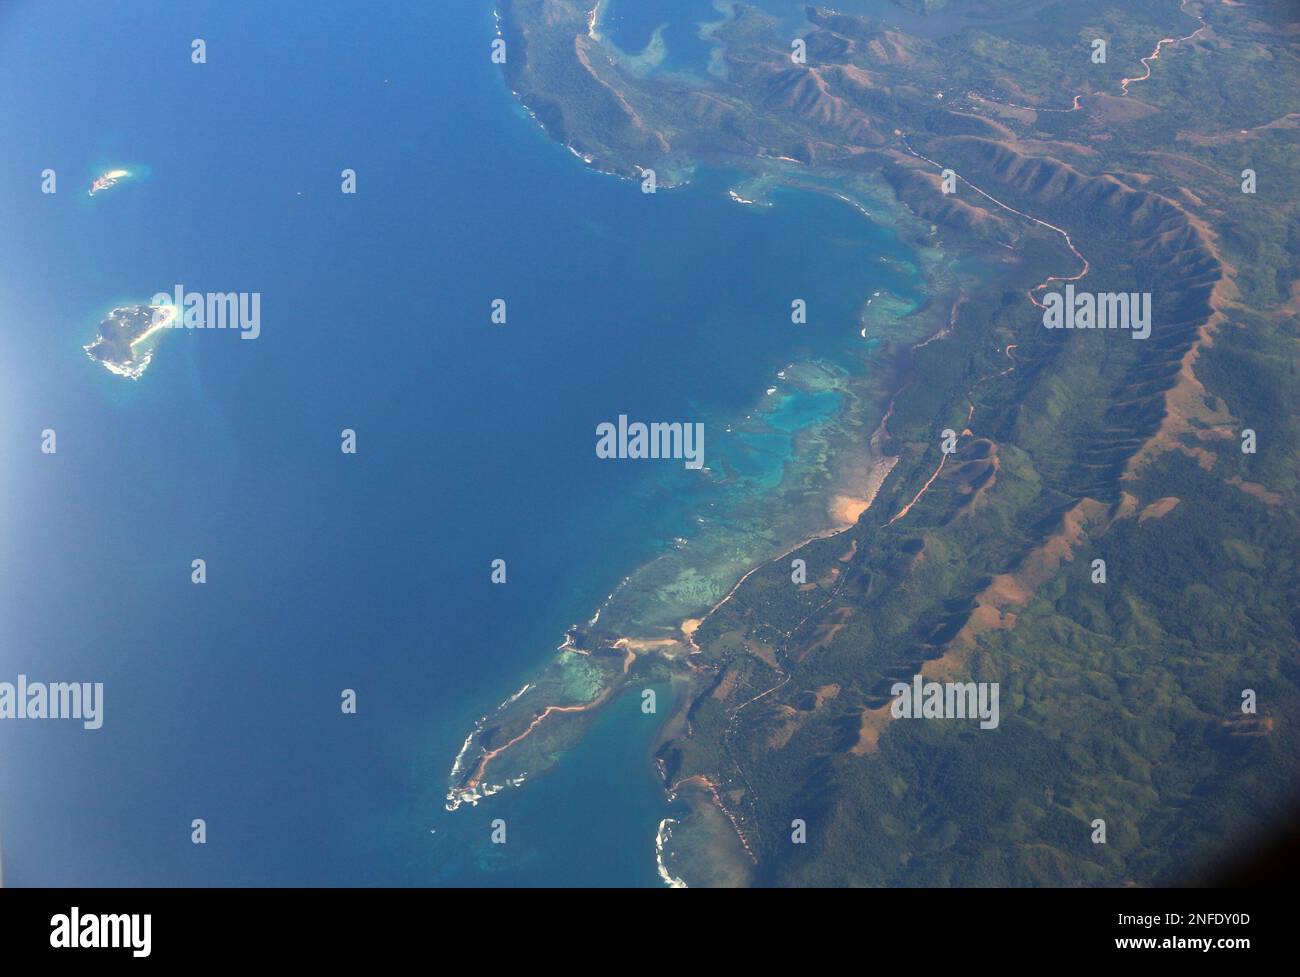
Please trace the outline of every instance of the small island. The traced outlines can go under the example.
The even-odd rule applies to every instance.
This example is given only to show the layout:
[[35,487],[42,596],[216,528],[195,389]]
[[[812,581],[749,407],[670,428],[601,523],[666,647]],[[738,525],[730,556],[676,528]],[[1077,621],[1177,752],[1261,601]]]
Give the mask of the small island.
[[111,373],[134,380],[142,375],[151,361],[157,338],[161,331],[169,326],[175,317],[176,309],[170,306],[140,304],[114,308],[99,324],[95,340],[83,348],[91,358],[102,365]]
[[97,193],[114,187],[123,179],[132,175],[127,169],[115,169],[106,172],[94,180],[88,192],[88,196],[93,196]]

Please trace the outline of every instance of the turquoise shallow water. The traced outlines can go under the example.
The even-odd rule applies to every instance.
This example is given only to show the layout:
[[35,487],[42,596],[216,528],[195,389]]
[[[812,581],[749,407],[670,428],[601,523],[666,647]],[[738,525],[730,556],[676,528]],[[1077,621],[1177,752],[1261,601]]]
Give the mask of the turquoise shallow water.
[[[105,682],[106,725],[95,734],[53,722],[0,724],[0,829],[9,884],[656,884],[652,836],[666,808],[648,759],[656,724],[629,701],[615,703],[552,772],[474,809],[443,812],[447,770],[472,722],[522,685],[575,621],[586,619],[625,574],[701,531],[701,515],[725,525],[729,501],[776,487],[797,433],[835,409],[834,393],[776,393],[770,428],[731,448],[716,432],[760,406],[778,371],[797,359],[851,359],[861,299],[878,287],[906,296],[916,283],[878,256],[908,257],[892,235],[825,195],[777,194],[773,208],[737,206],[726,195],[734,175],[704,172],[688,189],[645,196],[632,184],[588,171],[521,112],[484,52],[493,27],[487,5],[386,4],[360,19],[311,4],[143,3],[130,19],[93,2],[9,3],[0,13],[0,212],[0,311],[7,352],[1,367],[0,676]],[[166,335],[145,378],[131,385],[94,366],[81,351],[106,306],[175,286],[262,293],[262,338],[248,343],[227,332]],[[649,420],[703,420],[718,454],[744,481],[701,481],[676,463],[603,463],[594,456],[594,425],[622,413]],[[150,176],[87,201],[84,189],[104,159],[147,163]],[[788,321],[791,297],[808,296],[815,314],[797,330]],[[209,63],[190,64],[188,38],[207,38]],[[59,430],[57,457],[35,449],[44,427]],[[44,167],[59,171],[59,194],[35,192]],[[489,325],[489,302],[508,298],[508,325]],[[358,430],[358,455],[339,454],[340,428]],[[338,193],[341,168],[357,169],[359,194]],[[510,823],[507,846],[488,844],[494,817]],[[357,689],[358,715],[340,715],[340,689]],[[193,817],[208,820],[208,846],[188,842]],[[508,559],[509,583],[492,586],[489,561]],[[208,560],[209,583],[189,583],[193,557]]]
[[[602,33],[625,53],[635,56],[643,54],[659,28],[665,54],[655,70],[683,72],[702,75],[709,71],[714,48],[706,34],[701,36],[700,25],[716,23],[726,16],[727,3],[720,12],[716,0],[608,0],[601,22]],[[996,23],[1022,25],[1032,30],[1033,18],[1056,0],[1044,0],[1035,6],[998,18],[974,0],[954,0],[942,9],[926,14],[905,8],[892,0],[842,0],[830,6],[838,12],[867,16],[884,27],[924,38],[940,38],[960,31]],[[752,0],[752,5],[775,19],[780,28],[792,38],[802,35],[807,27],[804,0]]]
[[660,68],[664,70],[700,73],[707,69],[712,46],[707,38],[700,35],[700,25],[720,21],[724,16],[714,7],[714,0],[658,0],[650,4],[643,0],[608,0],[601,22],[601,33],[627,54],[641,54],[650,42],[656,29],[663,27],[662,40],[666,47],[666,56]]
[[799,391],[782,396],[778,404],[767,416],[767,423],[783,432],[794,432],[808,427],[822,417],[829,416],[839,409],[842,403],[842,397],[834,391],[807,392]]

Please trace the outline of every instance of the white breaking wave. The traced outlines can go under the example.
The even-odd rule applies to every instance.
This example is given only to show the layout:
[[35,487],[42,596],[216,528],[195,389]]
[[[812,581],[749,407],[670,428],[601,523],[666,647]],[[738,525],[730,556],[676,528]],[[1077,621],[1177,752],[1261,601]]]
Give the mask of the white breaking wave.
[[687,888],[685,881],[672,875],[667,869],[664,858],[666,846],[671,837],[671,825],[680,823],[670,818],[664,818],[659,824],[656,835],[656,862],[658,875],[669,888]]

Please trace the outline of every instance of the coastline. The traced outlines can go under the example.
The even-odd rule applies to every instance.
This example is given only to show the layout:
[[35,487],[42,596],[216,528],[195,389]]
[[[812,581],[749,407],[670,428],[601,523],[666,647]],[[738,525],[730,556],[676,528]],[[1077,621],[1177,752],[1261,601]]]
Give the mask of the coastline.
[[[675,711],[683,716],[717,667],[706,663],[695,634],[756,574],[806,546],[850,532],[878,500],[902,456],[885,453],[887,413],[897,392],[908,382],[905,370],[900,376],[870,378],[840,412],[875,411],[858,481],[836,481],[824,495],[799,506],[804,518],[816,523],[770,555],[746,564],[718,599],[682,612],[671,625],[663,623],[656,632],[632,629],[607,630],[630,586],[672,554],[659,555],[624,576],[585,625],[572,626],[541,673],[472,729],[451,771],[446,810],[477,802],[540,771],[531,768],[514,776],[492,776],[490,767],[524,744],[539,755],[557,751],[583,734],[566,728],[583,724],[546,722],[556,715],[594,714],[619,696],[632,676],[657,669],[688,683]],[[933,239],[934,231],[898,198],[879,174],[828,171],[812,174],[801,161],[785,157],[730,158],[724,165],[742,172],[744,181],[764,184],[752,203],[764,203],[766,194],[783,190],[810,192],[849,207],[861,218],[907,243],[921,300],[875,302],[881,291],[861,293],[862,339],[876,340],[882,332],[912,347],[915,331],[931,337],[942,324],[928,325],[934,303],[945,296],[958,299],[961,289],[947,264],[950,257]],[[567,659],[582,659],[606,677],[592,697],[580,703],[539,697],[512,732],[493,742],[494,729],[509,726],[510,717],[497,715],[526,696],[564,690],[561,673]],[[670,798],[700,793],[718,811],[751,859],[755,856],[736,813],[710,779],[701,775],[661,784]],[[554,136],[512,85],[515,101],[541,130],[584,162],[586,169],[632,181],[636,177],[596,162],[595,155]],[[589,13],[587,38],[599,40],[599,18],[607,0],[599,0]],[[483,751],[468,782],[462,778],[467,757],[478,746]],[[669,836],[689,834],[689,824],[668,825]],[[721,161],[695,161],[689,167],[722,168]],[[665,742],[677,715],[665,722],[658,741]],[[741,204],[751,204],[751,197],[731,190],[731,198]]]
[[[530,769],[511,776],[492,776],[490,766],[540,732],[547,741],[534,749],[546,752],[555,743],[575,741],[583,732],[562,732],[549,718],[580,713],[592,717],[620,695],[633,676],[662,667],[687,684],[674,712],[684,717],[696,697],[713,677],[715,667],[705,663],[696,635],[700,628],[732,599],[753,576],[810,544],[850,533],[862,517],[876,506],[902,456],[886,453],[889,436],[886,426],[893,397],[909,381],[905,371],[871,396],[878,416],[852,479],[837,477],[818,500],[809,502],[804,515],[815,516],[818,525],[770,554],[747,565],[719,598],[677,618],[671,633],[622,632],[591,645],[589,631],[608,625],[610,612],[642,574],[673,554],[660,554],[622,577],[585,624],[571,626],[550,662],[539,667],[545,672],[555,668],[558,656],[598,660],[606,650],[618,652],[617,669],[591,700],[579,703],[543,701],[536,707],[524,730],[485,750],[471,781],[457,783],[457,772],[463,773],[465,758],[499,713],[546,682],[536,677],[472,729],[452,769],[446,807],[449,812],[524,783],[525,778],[544,771]],[[936,248],[926,253],[913,249],[920,279],[924,282],[925,310],[913,303],[891,312],[886,303],[872,304],[878,292],[860,295],[864,317],[871,316],[873,335],[880,331],[880,323],[887,322],[922,341],[943,329],[943,323],[930,323],[936,301],[946,294],[956,302],[961,288],[946,269],[947,255]],[[703,824],[705,832],[724,826],[736,837],[752,869],[755,855],[740,816],[707,777],[670,783],[661,770],[661,786],[669,799],[709,804],[719,813],[720,821],[681,819],[668,827],[668,835],[682,841]],[[902,203],[896,203],[898,223],[881,225],[880,218],[845,193],[863,191],[852,186],[833,190],[796,177],[775,187],[820,194],[851,207],[874,226],[894,227],[896,234],[909,227],[911,240],[917,239],[916,221]],[[666,721],[657,738],[656,750],[669,740],[675,716]],[[688,885],[692,872],[680,868],[672,877]],[[841,414],[864,409],[866,404],[844,403]],[[871,377],[866,386],[876,387],[884,377]],[[709,851],[725,851],[725,845],[704,845]],[[701,873],[709,876],[720,867],[712,865]],[[734,863],[734,857],[717,854],[725,862]]]

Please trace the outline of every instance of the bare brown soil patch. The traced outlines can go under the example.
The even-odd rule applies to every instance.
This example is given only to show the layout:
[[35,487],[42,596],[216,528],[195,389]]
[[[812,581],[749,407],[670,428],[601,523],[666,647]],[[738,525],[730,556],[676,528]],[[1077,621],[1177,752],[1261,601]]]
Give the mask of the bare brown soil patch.
[[797,661],[801,661],[809,654],[830,643],[846,625],[855,612],[853,608],[848,606],[843,606],[834,611],[829,622],[820,626],[816,639],[795,656]]
[[1259,484],[1245,481],[1239,476],[1235,476],[1227,480],[1229,484],[1239,488],[1243,491],[1259,499],[1269,506],[1280,506],[1285,500],[1281,494],[1274,492]]
[[1167,514],[1182,501],[1178,498],[1170,496],[1159,499],[1144,507],[1138,515],[1138,523],[1140,524],[1150,519],[1160,519]]

